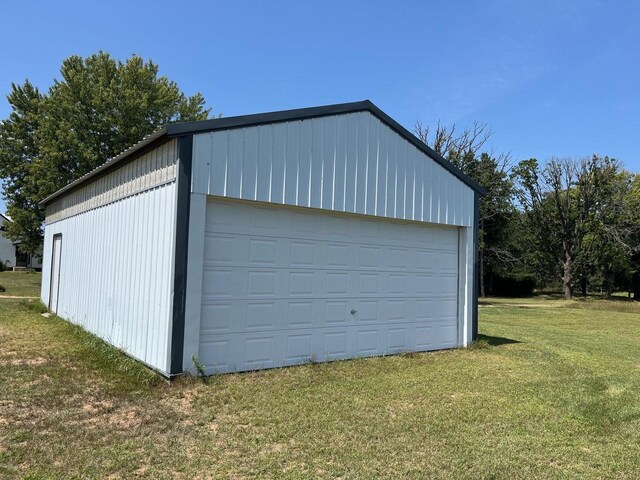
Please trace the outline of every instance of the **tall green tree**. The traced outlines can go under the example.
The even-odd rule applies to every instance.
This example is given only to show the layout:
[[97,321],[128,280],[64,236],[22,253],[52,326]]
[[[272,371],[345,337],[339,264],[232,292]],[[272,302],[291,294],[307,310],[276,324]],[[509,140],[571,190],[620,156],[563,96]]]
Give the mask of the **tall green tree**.
[[46,94],[42,94],[28,80],[22,85],[13,84],[7,98],[12,110],[9,116],[0,123],[0,175],[3,179],[3,194],[7,204],[7,213],[15,220],[8,226],[6,234],[12,240],[22,242],[22,248],[29,253],[36,253],[41,244],[42,226],[45,214],[37,204],[48,195],[100,165],[167,123],[207,119],[210,112],[201,93],[187,97],[174,82],[159,74],[158,65],[134,55],[124,61],[116,60],[107,53],[101,51],[88,57],[72,56],[63,61],[60,71],[61,79],[56,79]]
[[606,296],[610,297],[615,289],[621,287],[629,281],[631,276],[631,257],[638,249],[637,234],[640,229],[640,218],[632,204],[634,174],[621,169],[617,163],[613,162],[605,165],[599,175],[599,197],[594,216],[585,239],[584,250],[578,258],[578,263],[581,268],[581,286],[585,296],[588,282],[595,283]]
[[618,227],[615,219],[617,214],[611,214],[610,207],[617,201],[615,197],[619,191],[620,185],[615,182],[615,177],[621,173],[621,165],[613,158],[594,156],[590,158],[578,160],[574,159],[552,159],[541,169],[536,159],[522,160],[513,171],[519,186],[518,193],[519,200],[525,211],[529,226],[538,239],[538,243],[556,262],[566,298],[572,298],[575,283],[585,269],[585,261],[590,237],[597,234],[598,230],[611,232]]
[[640,301],[640,174],[635,174],[631,182],[630,188],[625,200],[628,224],[632,226],[629,235],[629,244],[631,248],[629,261],[630,265],[630,273],[629,291],[633,293],[633,297],[636,301]]

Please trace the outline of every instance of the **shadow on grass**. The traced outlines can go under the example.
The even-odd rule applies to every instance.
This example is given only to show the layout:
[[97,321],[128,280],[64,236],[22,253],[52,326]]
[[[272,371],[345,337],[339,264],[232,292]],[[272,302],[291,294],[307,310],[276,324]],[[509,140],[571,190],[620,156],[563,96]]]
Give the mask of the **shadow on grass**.
[[509,344],[517,344],[522,342],[517,340],[501,337],[490,336],[481,334],[478,334],[477,341],[481,341],[485,342],[491,346],[497,346]]

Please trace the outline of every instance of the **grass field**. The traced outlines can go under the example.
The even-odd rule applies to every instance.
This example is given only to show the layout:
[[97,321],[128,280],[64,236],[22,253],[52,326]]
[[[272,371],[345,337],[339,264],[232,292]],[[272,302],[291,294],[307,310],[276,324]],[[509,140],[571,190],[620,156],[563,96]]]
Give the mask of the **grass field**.
[[18,272],[6,271],[4,272],[0,272],[0,284],[7,290],[0,293],[0,295],[11,296],[32,296],[36,297],[40,295],[41,272],[34,273]]
[[557,299],[487,299],[480,308],[481,341],[471,349],[348,361],[210,378],[208,385],[192,378],[167,383],[80,330],[59,319],[42,317],[35,302],[0,299],[0,478],[365,478],[639,478],[640,470],[640,309],[624,301],[568,303]]

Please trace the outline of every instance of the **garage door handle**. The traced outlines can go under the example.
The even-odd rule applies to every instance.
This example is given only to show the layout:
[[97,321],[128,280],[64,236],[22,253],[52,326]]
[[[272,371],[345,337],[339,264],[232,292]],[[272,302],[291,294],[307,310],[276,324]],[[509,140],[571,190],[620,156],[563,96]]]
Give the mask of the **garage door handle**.
[[353,314],[354,316],[357,312],[357,310],[353,309],[351,311],[352,316]]

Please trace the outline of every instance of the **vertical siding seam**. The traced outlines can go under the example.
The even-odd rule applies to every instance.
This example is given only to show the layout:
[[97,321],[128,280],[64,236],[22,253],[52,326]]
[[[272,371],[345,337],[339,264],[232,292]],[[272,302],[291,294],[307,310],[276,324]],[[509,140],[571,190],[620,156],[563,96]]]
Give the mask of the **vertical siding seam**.
[[272,201],[273,175],[273,165],[275,149],[275,144],[274,140],[275,134],[274,135],[275,128],[272,124],[270,127],[271,137],[272,135],[271,148],[269,162],[269,175],[268,194],[268,198],[270,203]]
[[380,146],[380,126],[378,121],[376,124],[376,132],[375,136],[376,146],[376,159],[375,182],[374,210],[374,215],[378,215],[378,209],[379,187],[379,168]]
[[337,155],[338,135],[337,122],[334,122],[335,130],[335,134],[334,136],[335,140],[333,146],[333,158],[332,181],[332,185],[331,206],[332,210],[335,210],[335,203],[336,181],[336,163]]
[[[313,129],[309,128],[310,132],[309,133],[309,150],[308,163],[309,167],[308,184],[308,192],[307,205],[305,206],[312,207],[312,184],[313,162],[314,150],[313,133]],[[313,125],[308,122],[307,123],[308,127]]]
[[326,120],[327,119],[323,118],[323,124],[322,137],[320,142],[322,154],[322,158],[320,163],[321,167],[320,178],[320,193],[319,206],[321,209],[323,205],[324,183],[324,166],[325,160],[324,156],[325,150],[325,136]]

